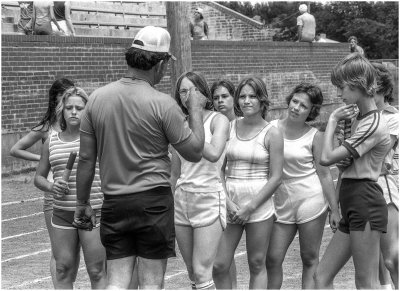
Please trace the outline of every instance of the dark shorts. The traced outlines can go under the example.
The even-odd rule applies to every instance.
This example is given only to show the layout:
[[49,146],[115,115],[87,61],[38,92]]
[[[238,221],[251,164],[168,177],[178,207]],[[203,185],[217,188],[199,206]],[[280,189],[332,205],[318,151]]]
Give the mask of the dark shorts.
[[107,260],[118,259],[131,256],[137,256],[148,259],[165,259],[176,256],[175,251],[174,205],[173,196],[169,187],[158,187],[153,189],[138,193],[118,195],[109,195],[105,194],[102,209],[100,233],[102,243],[106,249]]
[[[68,229],[75,230],[78,228],[75,228],[72,224],[74,220],[74,211],[70,211],[64,210],[57,208],[53,208],[53,212],[51,222],[53,227],[61,229]],[[94,227],[99,227],[100,225],[100,217],[101,213],[100,209],[94,209],[94,211],[96,215],[96,226]]]
[[381,187],[376,182],[366,179],[342,179],[341,186],[339,193],[339,198],[341,209],[342,218],[339,224],[339,230],[345,233],[350,233],[350,231],[364,231],[367,222],[369,222],[372,230],[380,231],[386,233],[388,218],[388,211]]

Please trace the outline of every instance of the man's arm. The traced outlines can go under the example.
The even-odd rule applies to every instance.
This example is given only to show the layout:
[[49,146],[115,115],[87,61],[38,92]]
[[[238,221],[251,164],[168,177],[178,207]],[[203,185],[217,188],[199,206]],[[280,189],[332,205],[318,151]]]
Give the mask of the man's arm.
[[80,134],[80,142],[79,159],[77,169],[76,185],[77,189],[77,204],[87,204],[90,198],[90,194],[91,188],[95,173],[95,169],[97,156],[97,142],[95,136],[82,132]]
[[298,35],[298,41],[301,41],[302,31],[303,26],[301,25],[296,26],[298,27],[298,33],[297,31]]

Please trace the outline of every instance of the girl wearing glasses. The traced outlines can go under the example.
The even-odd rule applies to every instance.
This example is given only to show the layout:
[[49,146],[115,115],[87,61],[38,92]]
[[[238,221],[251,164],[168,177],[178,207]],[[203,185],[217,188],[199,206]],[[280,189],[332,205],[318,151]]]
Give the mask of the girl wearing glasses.
[[203,158],[197,163],[191,163],[182,158],[175,150],[172,154],[172,188],[175,193],[175,225],[177,242],[187,268],[192,285],[196,289],[215,289],[212,274],[212,270],[221,235],[226,226],[226,202],[220,174],[220,170],[223,162],[225,145],[228,138],[229,128],[229,120],[222,114],[214,111],[211,94],[206,81],[201,74],[193,72],[186,72],[177,80],[175,98],[184,113],[188,114],[186,102],[189,94],[196,93],[198,97],[206,99],[202,112],[205,136],[205,143],[203,151]]

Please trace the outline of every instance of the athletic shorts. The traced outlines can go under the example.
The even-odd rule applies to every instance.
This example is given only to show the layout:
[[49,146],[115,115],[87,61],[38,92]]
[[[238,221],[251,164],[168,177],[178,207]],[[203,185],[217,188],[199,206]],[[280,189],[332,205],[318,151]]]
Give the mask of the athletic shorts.
[[212,192],[189,192],[181,189],[179,186],[175,191],[174,201],[175,209],[175,225],[188,226],[195,228],[203,227],[211,225],[218,219],[220,222],[223,229],[226,229],[226,197],[224,191]]
[[374,181],[366,179],[343,179],[339,191],[339,202],[340,202],[342,218],[339,224],[339,230],[345,233],[350,233],[350,231],[364,231],[366,223],[369,222],[372,230],[380,231],[386,233],[388,218],[388,212],[387,205],[383,196],[381,187]]
[[328,204],[323,192],[319,178],[317,174],[314,174],[307,177],[288,179],[283,179],[281,184],[274,194],[273,199],[275,208],[276,222],[286,224],[302,224],[313,220],[324,214],[328,207]]
[[379,176],[378,181],[377,181],[380,187],[382,188],[384,197],[387,204],[391,204],[395,206],[398,210],[399,202],[399,190],[396,183],[396,178],[398,179],[399,178],[393,176],[394,175],[381,175],[383,176]]
[[113,195],[104,194],[104,200],[102,208],[100,234],[102,243],[106,249],[107,260],[110,260],[123,258],[131,256],[137,256],[148,259],[166,259],[175,255],[174,202],[170,187],[156,187],[156,188],[141,192],[129,194]]
[[[75,230],[78,228],[75,228],[72,224],[74,220],[74,211],[70,211],[64,210],[57,208],[53,208],[53,212],[51,222],[53,227],[60,229],[68,229]],[[95,228],[99,227],[100,225],[100,219],[101,213],[100,209],[94,209],[94,211],[96,215],[96,224]]]
[[[259,192],[266,184],[269,180],[252,180],[230,179],[228,178],[226,183],[227,193],[228,197],[236,204],[241,208],[247,205]],[[269,199],[263,203],[251,214],[247,223],[261,222],[267,220],[274,215],[274,207],[272,199]],[[228,216],[228,223],[234,224]]]

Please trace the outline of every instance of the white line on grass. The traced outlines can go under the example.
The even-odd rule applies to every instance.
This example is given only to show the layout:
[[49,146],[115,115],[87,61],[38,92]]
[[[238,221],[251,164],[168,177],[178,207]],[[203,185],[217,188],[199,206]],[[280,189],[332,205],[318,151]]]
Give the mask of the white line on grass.
[[38,198],[34,198],[22,200],[17,201],[13,201],[0,204],[2,205],[0,206],[7,206],[16,204],[20,204],[26,202],[30,202],[40,200],[44,199],[42,198],[44,197],[40,197]]
[[42,212],[38,212],[40,213],[35,213],[28,215],[16,217],[2,220],[2,222],[6,222],[19,219],[31,217],[41,215],[44,213]]
[[39,251],[32,253],[27,254],[15,257],[14,257],[7,259],[1,261],[1,263],[9,262],[10,261],[17,260],[32,256],[37,255],[43,253],[49,252],[51,251],[51,247],[50,249],[47,249]]
[[23,236],[32,234],[44,231],[45,230],[47,229],[43,228],[40,228],[39,230],[31,232],[24,233],[12,236],[10,236],[2,238],[2,240],[5,240],[14,238]]

